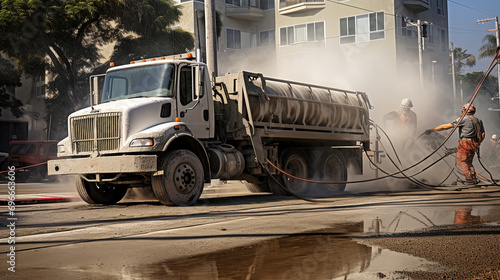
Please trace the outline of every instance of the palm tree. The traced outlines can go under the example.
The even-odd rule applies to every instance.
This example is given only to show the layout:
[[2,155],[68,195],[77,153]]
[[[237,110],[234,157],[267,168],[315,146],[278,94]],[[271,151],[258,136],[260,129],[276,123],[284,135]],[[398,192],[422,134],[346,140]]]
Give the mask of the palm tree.
[[483,45],[479,48],[480,53],[478,57],[480,59],[488,57],[493,57],[496,53],[497,45],[496,36],[489,34],[482,39]]
[[462,71],[465,66],[472,67],[476,64],[476,59],[474,55],[470,54],[467,53],[467,50],[463,50],[461,49],[463,48],[459,47],[454,48],[455,69],[456,73],[461,73]]

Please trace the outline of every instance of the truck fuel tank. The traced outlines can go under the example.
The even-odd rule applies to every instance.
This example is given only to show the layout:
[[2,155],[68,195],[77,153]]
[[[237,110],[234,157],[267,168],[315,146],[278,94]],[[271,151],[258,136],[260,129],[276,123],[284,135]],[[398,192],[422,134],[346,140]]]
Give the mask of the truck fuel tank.
[[245,160],[243,154],[239,151],[235,149],[232,145],[226,144],[222,144],[207,149],[208,154],[212,173],[212,178],[215,179],[230,180],[228,179],[236,178],[242,174],[244,170],[245,166]]

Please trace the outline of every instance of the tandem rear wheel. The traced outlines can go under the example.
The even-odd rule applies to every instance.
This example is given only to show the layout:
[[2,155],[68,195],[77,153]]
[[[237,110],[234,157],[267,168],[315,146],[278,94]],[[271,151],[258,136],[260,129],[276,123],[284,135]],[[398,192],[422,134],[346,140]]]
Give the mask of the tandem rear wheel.
[[345,190],[346,183],[329,183],[331,184],[309,182],[297,179],[293,177],[314,181],[331,182],[343,182],[347,181],[347,165],[342,153],[338,150],[332,149],[317,149],[313,150],[291,149],[283,153],[280,162],[281,169],[285,172],[273,178],[268,178],[268,183],[273,193],[279,195],[290,195],[292,194],[305,197],[312,198],[330,197]]

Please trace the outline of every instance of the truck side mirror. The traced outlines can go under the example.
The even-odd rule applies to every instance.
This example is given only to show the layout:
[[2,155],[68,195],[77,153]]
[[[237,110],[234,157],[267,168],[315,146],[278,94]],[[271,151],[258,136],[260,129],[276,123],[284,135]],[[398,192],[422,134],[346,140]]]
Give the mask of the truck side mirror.
[[198,67],[198,77],[197,75],[198,82],[198,94],[200,98],[200,99],[204,96],[204,92],[205,74],[205,67]]
[[105,74],[101,74],[99,75],[94,75],[90,76],[89,80],[90,88],[90,106],[93,106],[99,104],[102,96],[104,82]]

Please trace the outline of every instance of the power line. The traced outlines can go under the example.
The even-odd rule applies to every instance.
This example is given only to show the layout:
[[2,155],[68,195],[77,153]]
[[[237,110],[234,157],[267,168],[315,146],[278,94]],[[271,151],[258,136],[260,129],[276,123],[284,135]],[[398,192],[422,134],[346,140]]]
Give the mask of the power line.
[[472,32],[485,32],[485,30],[483,29],[468,29],[453,27],[448,27],[448,29],[458,30]]
[[448,0],[448,2],[453,3],[460,6],[476,11],[487,15],[494,16],[496,15],[493,15],[484,11],[479,10],[472,7],[468,6],[465,5],[452,0]]
[[471,34],[485,36],[483,35],[487,34],[486,30],[477,30],[469,29],[455,28],[449,27],[448,33],[451,34]]
[[[376,11],[361,7],[353,5],[340,2],[335,2],[332,0],[327,0],[327,1],[332,3],[349,7],[357,9],[368,12],[374,13],[378,11]],[[487,13],[468,6],[458,3],[452,0],[447,0],[450,2],[464,7],[470,9],[489,15],[492,15]],[[448,29],[455,29],[473,32],[480,32],[484,30],[481,30],[463,29],[452,27],[448,27]],[[389,13],[386,11],[384,11],[384,15],[395,16],[400,16],[400,15]],[[449,14],[449,9],[447,10],[448,14]]]
[[[349,7],[365,11],[374,13],[378,11],[369,10],[371,9],[364,8],[357,6],[344,3],[339,2],[335,2],[332,0],[327,0],[327,1],[332,3]],[[397,16],[396,14],[386,13],[388,12],[384,11],[384,15]]]

